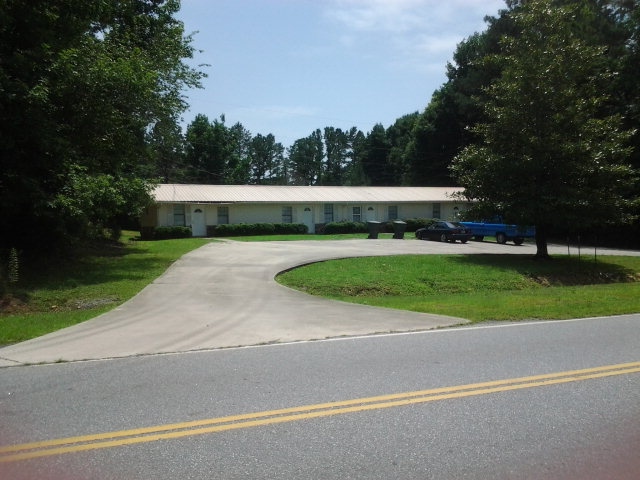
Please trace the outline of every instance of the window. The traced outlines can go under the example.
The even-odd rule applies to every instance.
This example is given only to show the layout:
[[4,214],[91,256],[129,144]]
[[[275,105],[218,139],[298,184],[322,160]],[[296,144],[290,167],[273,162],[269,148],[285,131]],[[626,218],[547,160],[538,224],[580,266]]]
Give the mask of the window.
[[175,204],[173,207],[173,226],[186,226],[185,208],[185,204]]
[[293,220],[292,215],[292,207],[290,206],[283,206],[282,209],[282,223],[292,223]]
[[433,205],[432,218],[437,219],[439,219],[441,215],[441,204],[439,203],[434,203]]
[[398,207],[396,206],[388,206],[388,220],[392,221],[398,219]]
[[229,207],[225,206],[219,206],[217,210],[217,222],[219,225],[224,224],[228,224],[229,222]]
[[334,221],[334,217],[333,204],[325,204],[324,207],[324,222],[326,223],[330,223]]
[[354,206],[352,209],[352,220],[355,222],[360,222],[361,220],[361,207],[359,206]]

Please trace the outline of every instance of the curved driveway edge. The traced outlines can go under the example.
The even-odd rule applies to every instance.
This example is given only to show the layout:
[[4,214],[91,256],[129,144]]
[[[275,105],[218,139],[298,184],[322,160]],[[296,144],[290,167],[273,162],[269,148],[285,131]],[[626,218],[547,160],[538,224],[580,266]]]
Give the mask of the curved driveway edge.
[[[277,273],[302,264],[334,258],[404,254],[471,253],[496,253],[533,254],[536,247],[529,245],[519,247],[489,243],[449,244],[445,243],[390,239],[366,240],[278,242],[244,242],[222,241],[210,243],[181,257],[164,274],[133,298],[113,310],[86,322],[25,342],[0,348],[0,366],[109,358],[309,340],[379,333],[417,331],[467,323],[465,319],[358,305],[334,301],[312,296],[283,287],[273,279]],[[634,254],[627,252],[610,252],[610,254]],[[567,253],[559,247],[558,253]]]

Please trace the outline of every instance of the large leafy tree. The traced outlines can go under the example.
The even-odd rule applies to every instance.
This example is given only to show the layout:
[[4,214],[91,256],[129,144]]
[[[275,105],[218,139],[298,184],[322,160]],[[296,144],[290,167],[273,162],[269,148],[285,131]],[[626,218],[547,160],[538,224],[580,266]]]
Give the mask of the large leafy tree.
[[249,182],[250,176],[250,149],[252,137],[251,132],[244,127],[240,122],[238,122],[229,128],[229,139],[231,146],[231,152],[226,165],[226,172],[225,179],[227,184],[245,184]]
[[159,121],[149,131],[147,137],[147,144],[150,162],[146,168],[141,166],[140,170],[143,178],[153,178],[158,179],[163,183],[179,183],[185,180],[186,176],[185,153],[185,143],[181,128],[175,122],[171,121],[167,122]]
[[353,151],[353,143],[358,131],[355,126],[348,130],[331,127],[325,127],[324,132],[324,140],[326,157],[322,177],[322,185],[340,185],[344,184],[346,174],[352,161]]
[[428,105],[415,121],[414,128],[404,153],[405,169],[403,183],[413,185],[445,186],[454,183],[448,167],[459,152],[477,138],[469,127],[485,118],[481,106],[481,100],[484,96],[484,89],[489,86],[500,73],[499,65],[481,61],[486,55],[496,54],[501,51],[500,38],[513,33],[513,24],[507,10],[502,10],[499,16],[484,18],[488,25],[487,29],[481,33],[474,33],[458,45],[453,55],[452,61],[447,64],[447,82],[440,88],[434,92]]
[[309,136],[295,141],[293,145],[288,150],[288,158],[291,182],[296,185],[317,185],[322,177],[323,167],[322,162],[324,155],[324,148],[321,130],[317,129]]
[[211,122],[205,114],[198,114],[191,123],[187,126],[185,138],[186,146],[186,161],[188,168],[188,180],[193,183],[212,184],[224,184],[226,165],[233,152],[233,146],[230,133],[224,122],[224,116]]
[[365,135],[362,131],[358,130],[353,137],[351,148],[351,161],[345,177],[345,184],[353,186],[362,186],[370,184],[368,179],[364,170],[364,165],[367,148],[367,139]]
[[465,190],[467,198],[476,202],[471,211],[478,215],[501,214],[506,221],[521,224],[534,224],[537,229],[537,257],[548,258],[547,241],[549,231],[570,228],[577,229],[625,220],[635,187],[634,170],[626,164],[631,150],[625,145],[631,135],[622,128],[622,117],[609,114],[607,88],[613,72],[604,47],[584,37],[585,28],[594,19],[595,11],[585,2],[563,2],[562,6],[549,0],[530,0],[510,13],[517,33],[501,40],[502,53],[484,60],[499,65],[502,74],[486,91],[488,98],[484,107],[486,121],[474,128],[481,141],[464,149],[452,165],[453,172]]
[[[97,2],[74,0],[4,0],[0,5],[0,159],[0,228],[3,232],[0,246],[33,249],[44,240],[49,244],[78,237],[79,233],[67,207],[75,200],[64,196],[77,190],[79,183],[101,190],[105,182],[113,182],[113,191],[126,196],[126,185],[135,185],[134,180],[149,170],[147,165],[152,159],[146,142],[155,125],[162,124],[167,132],[186,106],[181,93],[184,88],[198,86],[201,74],[182,62],[194,53],[190,37],[184,35],[183,25],[173,17],[180,7],[179,0],[108,0]],[[93,203],[76,204],[73,210],[84,209],[81,216],[96,220],[102,209],[91,211]],[[138,189],[131,188],[131,199],[138,198]]]
[[273,134],[265,135],[258,134],[252,138],[250,147],[251,169],[251,182],[257,184],[281,184],[286,183],[283,170],[284,164],[284,147],[278,141],[277,143]]
[[408,145],[411,141],[415,125],[419,117],[418,111],[404,116],[397,119],[394,124],[387,128],[387,137],[391,146],[388,161],[394,174],[394,184],[400,184],[405,182],[410,167],[407,161],[406,152]]
[[368,134],[366,138],[365,148],[365,152],[362,159],[362,167],[369,184],[377,186],[387,186],[394,185],[394,173],[392,167],[388,161],[391,149],[391,145],[387,136],[386,130],[382,124],[376,124]]

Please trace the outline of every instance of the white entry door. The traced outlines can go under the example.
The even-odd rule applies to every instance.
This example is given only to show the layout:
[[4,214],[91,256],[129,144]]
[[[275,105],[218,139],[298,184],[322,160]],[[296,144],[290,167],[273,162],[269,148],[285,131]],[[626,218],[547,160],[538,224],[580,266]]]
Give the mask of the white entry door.
[[197,237],[202,237],[206,236],[206,229],[204,213],[202,208],[198,207],[192,212],[191,219],[192,236]]
[[304,206],[303,218],[303,222],[308,228],[308,233],[315,233],[315,224],[313,220],[313,212],[312,207],[310,207],[306,206],[305,208]]

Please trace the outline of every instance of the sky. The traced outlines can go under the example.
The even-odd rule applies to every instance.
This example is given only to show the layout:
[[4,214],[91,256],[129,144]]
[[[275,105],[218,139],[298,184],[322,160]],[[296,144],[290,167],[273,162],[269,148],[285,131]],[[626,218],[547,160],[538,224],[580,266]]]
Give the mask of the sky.
[[227,127],[239,122],[255,136],[271,134],[286,147],[320,129],[329,126],[345,130],[354,126],[368,134],[377,122],[388,128],[397,118],[426,108],[434,91],[446,82],[446,63],[451,61],[457,44],[474,33],[485,31],[485,15],[496,16],[499,10],[505,8],[504,0],[182,0],[182,7],[176,17],[184,23],[186,34],[193,34],[193,45],[198,51],[190,63],[209,75],[203,81],[203,88],[184,92],[190,107],[183,115],[183,125],[190,123],[197,114],[204,114],[212,121],[224,114]]

